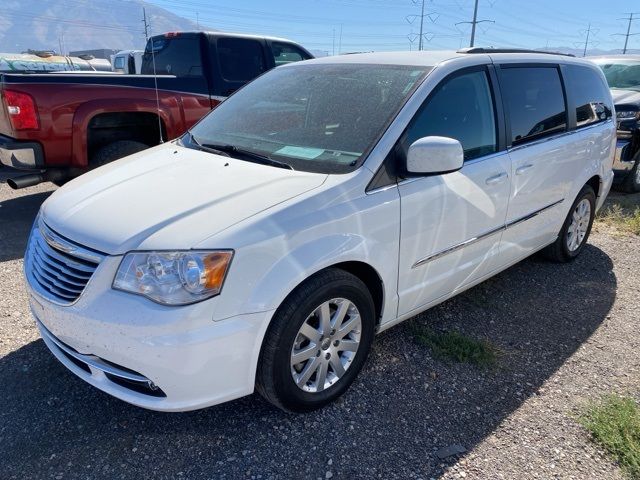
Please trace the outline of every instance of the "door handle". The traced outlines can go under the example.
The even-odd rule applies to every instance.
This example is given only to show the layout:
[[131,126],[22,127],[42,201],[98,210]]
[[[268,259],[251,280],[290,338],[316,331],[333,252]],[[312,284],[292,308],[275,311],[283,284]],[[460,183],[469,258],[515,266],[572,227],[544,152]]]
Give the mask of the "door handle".
[[534,165],[532,164],[526,164],[516,169],[516,175],[520,175],[524,173],[530,169],[534,167]]
[[505,180],[508,176],[507,172],[503,172],[501,173],[493,176],[486,179],[485,184],[490,185],[500,183]]

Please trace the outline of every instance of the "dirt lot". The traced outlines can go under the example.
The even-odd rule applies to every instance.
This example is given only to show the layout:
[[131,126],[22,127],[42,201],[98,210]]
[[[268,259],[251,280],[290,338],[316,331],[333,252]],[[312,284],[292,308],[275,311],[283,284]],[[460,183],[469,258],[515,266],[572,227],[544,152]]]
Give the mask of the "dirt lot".
[[[321,411],[303,416],[283,414],[256,395],[194,413],[164,414],[142,410],[107,396],[73,376],[48,353],[30,317],[21,272],[23,250],[32,219],[53,187],[47,185],[15,192],[0,184],[0,477],[9,479],[38,478],[381,478],[577,478],[614,479],[622,476],[618,468],[591,441],[574,419],[584,402],[610,392],[627,393],[638,398],[640,382],[640,299],[640,237],[615,233],[600,227],[579,259],[570,265],[555,265],[534,257],[412,321],[441,330],[455,330],[474,338],[489,340],[504,352],[496,369],[486,370],[466,364],[453,364],[432,359],[428,349],[414,339],[410,325],[404,323],[379,336],[363,373],[343,400]],[[450,446],[461,446],[466,452],[444,458]]]

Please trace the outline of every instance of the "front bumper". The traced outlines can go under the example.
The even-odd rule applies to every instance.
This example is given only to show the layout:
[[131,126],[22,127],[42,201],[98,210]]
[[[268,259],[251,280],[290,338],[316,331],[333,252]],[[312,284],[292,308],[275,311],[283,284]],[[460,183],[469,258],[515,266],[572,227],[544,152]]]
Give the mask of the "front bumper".
[[631,170],[635,164],[635,156],[632,150],[632,144],[631,140],[618,138],[616,145],[616,149],[613,166],[613,170],[616,176],[621,177],[625,177]]
[[73,373],[99,389],[131,404],[158,411],[187,411],[214,405],[252,393],[254,389],[255,372],[262,341],[272,311],[242,315],[219,321],[212,321],[212,304],[216,298],[192,305],[180,307],[162,306],[140,297],[111,289],[111,280],[122,257],[107,257],[99,266],[78,301],[70,306],[55,305],[39,295],[30,286],[30,305],[45,342],[54,355]]
[[39,143],[30,141],[20,141],[4,135],[0,135],[0,164],[20,170],[38,170],[44,168],[44,156],[42,147]]

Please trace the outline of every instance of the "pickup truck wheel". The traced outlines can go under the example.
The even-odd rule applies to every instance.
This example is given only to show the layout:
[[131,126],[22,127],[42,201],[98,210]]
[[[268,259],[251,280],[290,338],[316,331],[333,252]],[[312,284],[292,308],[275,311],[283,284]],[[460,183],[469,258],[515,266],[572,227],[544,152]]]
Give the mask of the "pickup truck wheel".
[[143,143],[135,141],[124,140],[114,142],[103,147],[98,150],[91,159],[89,165],[90,169],[96,168],[116,160],[149,148],[149,146]]
[[556,241],[544,250],[545,255],[553,261],[561,263],[566,263],[575,259],[582,250],[588,239],[591,230],[595,215],[596,198],[595,193],[591,186],[586,185],[579,193],[570,210]]
[[371,295],[363,282],[352,274],[339,269],[327,269],[311,277],[287,297],[275,313],[264,340],[256,374],[256,388],[265,399],[283,410],[293,412],[306,412],[320,408],[336,399],[346,391],[361,369],[369,352],[374,333],[375,308]]
[[622,187],[625,192],[630,193],[636,193],[640,192],[640,155],[637,155],[634,167],[628,174],[624,180]]

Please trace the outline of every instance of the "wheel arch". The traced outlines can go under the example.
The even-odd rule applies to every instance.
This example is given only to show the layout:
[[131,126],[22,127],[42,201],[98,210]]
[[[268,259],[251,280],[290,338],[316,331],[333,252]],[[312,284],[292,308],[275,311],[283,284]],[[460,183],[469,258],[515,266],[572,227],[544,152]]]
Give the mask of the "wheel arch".
[[600,176],[598,175],[593,175],[585,184],[591,186],[595,193],[597,199],[600,195],[601,188],[602,184],[602,180]]
[[160,118],[156,112],[142,111],[138,112],[102,112],[91,117],[87,126],[87,155],[89,164],[93,156],[103,147],[115,142],[124,140],[141,142],[151,147],[160,143],[160,138],[166,138],[167,134],[165,122]]
[[107,104],[102,100],[89,101],[79,106],[74,114],[72,126],[73,133],[72,140],[72,166],[86,168],[89,160],[89,128],[91,123],[95,121],[96,117],[103,115],[134,114],[142,114],[153,115],[156,120],[160,117],[164,138],[173,138],[176,133],[176,126],[171,123],[171,112],[162,106],[158,109],[156,103],[146,100],[114,99]]

